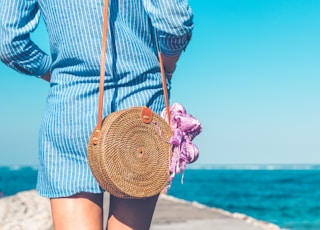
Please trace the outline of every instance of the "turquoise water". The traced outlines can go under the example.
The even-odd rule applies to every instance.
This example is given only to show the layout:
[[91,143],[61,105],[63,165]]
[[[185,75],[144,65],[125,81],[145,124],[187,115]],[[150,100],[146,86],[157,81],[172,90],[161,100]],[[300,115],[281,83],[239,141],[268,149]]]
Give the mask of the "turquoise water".
[[[181,176],[176,177],[169,194],[186,200],[199,202],[208,206],[221,208],[233,212],[240,212],[261,220],[272,222],[279,225],[283,228],[295,230],[320,230],[320,171],[318,167],[313,167],[306,170],[296,169],[275,169],[271,170],[261,169],[190,169],[186,171],[184,178],[184,184],[180,184]],[[19,168],[0,167],[0,190],[5,196],[12,195],[20,191],[34,189],[36,184],[36,178],[37,172],[36,168],[27,167]]]
[[218,207],[233,212],[237,212],[244,213],[255,218],[275,223],[284,228],[295,230],[320,230],[320,170],[286,170],[283,169],[279,170],[188,170],[185,174],[183,186],[181,185],[178,177],[170,192],[171,195],[191,201],[197,201],[212,207]]
[[0,195],[4,196],[8,196],[13,195],[18,192],[33,189],[35,189],[37,178],[37,169],[34,167],[0,167]]

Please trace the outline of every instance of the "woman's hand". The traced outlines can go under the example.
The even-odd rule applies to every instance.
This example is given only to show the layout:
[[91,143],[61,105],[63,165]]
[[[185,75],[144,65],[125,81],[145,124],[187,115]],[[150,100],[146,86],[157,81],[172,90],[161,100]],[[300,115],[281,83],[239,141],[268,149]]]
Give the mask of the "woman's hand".
[[179,58],[179,54],[178,56],[166,56],[168,55],[161,54],[164,67],[166,75],[170,81],[172,77],[172,75],[174,72],[176,68],[176,64]]
[[51,74],[49,70],[42,76],[41,77],[42,79],[48,82],[50,82],[51,78]]

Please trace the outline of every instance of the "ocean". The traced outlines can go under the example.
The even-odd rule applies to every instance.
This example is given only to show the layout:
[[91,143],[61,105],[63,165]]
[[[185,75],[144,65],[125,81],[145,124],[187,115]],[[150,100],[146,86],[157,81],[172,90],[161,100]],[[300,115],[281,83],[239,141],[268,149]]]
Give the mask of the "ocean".
[[[320,230],[320,165],[288,166],[272,166],[268,165],[260,166],[251,166],[203,166],[186,170],[183,180],[183,185],[181,175],[177,175],[168,194],[179,198],[191,201],[195,201],[208,206],[220,208],[232,212],[239,212],[253,217],[257,219],[274,223],[285,229],[298,230]],[[0,167],[0,196],[9,196],[21,191],[34,189],[36,185],[37,173],[37,167]]]

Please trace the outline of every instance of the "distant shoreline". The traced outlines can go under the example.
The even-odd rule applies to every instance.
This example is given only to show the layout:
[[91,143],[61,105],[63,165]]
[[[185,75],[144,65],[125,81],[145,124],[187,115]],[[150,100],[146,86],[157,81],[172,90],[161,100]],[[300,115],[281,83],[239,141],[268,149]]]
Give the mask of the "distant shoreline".
[[[205,170],[320,170],[320,164],[189,164],[191,165],[187,165],[187,170],[200,170],[198,169]],[[13,165],[0,165],[0,168],[8,168],[11,170],[18,170],[24,168],[31,168],[35,170],[39,170],[37,165],[15,165],[11,164]]]

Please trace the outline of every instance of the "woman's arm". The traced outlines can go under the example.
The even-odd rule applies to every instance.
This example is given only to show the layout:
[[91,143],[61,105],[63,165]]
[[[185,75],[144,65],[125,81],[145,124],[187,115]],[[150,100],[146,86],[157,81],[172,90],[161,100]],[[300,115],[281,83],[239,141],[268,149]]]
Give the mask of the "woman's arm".
[[30,33],[35,30],[38,24],[40,16],[39,6],[35,0],[11,0],[9,1],[0,1],[0,58],[5,64],[14,69],[25,74],[37,76],[39,77],[44,75],[50,67],[51,63],[51,58],[30,40]]
[[173,73],[175,69],[177,62],[181,53],[187,46],[191,38],[192,31],[193,27],[193,14],[187,0],[142,0],[146,11],[149,16],[153,26],[155,27],[158,32],[158,38],[163,60],[165,69],[167,73]]

